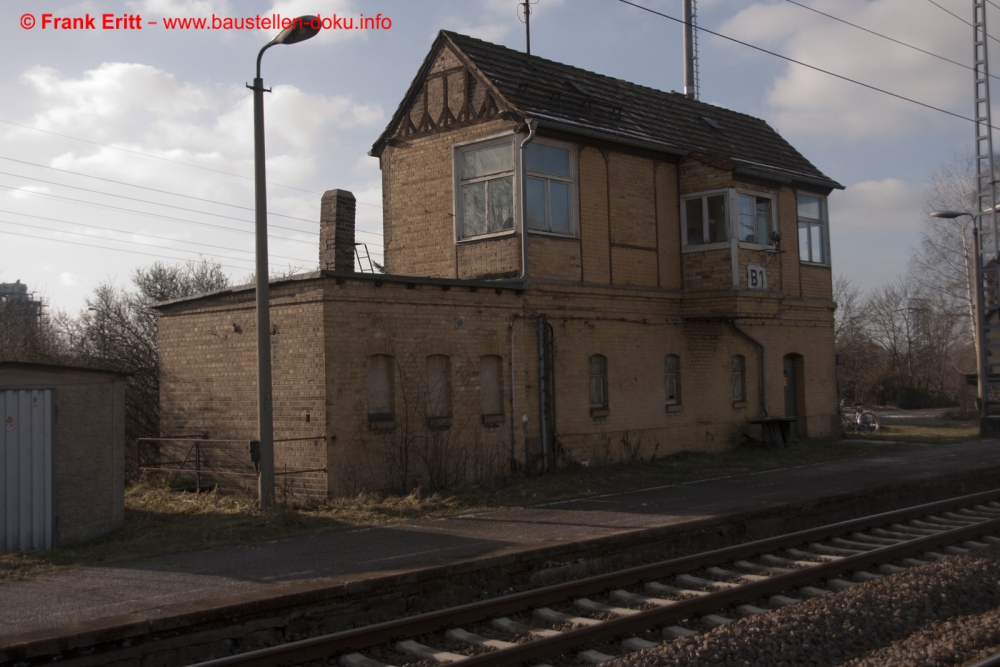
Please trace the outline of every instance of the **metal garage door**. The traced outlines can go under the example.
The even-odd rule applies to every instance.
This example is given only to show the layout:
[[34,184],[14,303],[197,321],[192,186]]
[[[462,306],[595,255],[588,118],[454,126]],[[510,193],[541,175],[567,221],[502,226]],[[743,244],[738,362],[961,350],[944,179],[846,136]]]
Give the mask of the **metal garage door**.
[[11,551],[48,548],[53,547],[53,458],[52,454],[53,408],[51,389],[35,390],[0,390],[0,467],[0,534],[2,550]]

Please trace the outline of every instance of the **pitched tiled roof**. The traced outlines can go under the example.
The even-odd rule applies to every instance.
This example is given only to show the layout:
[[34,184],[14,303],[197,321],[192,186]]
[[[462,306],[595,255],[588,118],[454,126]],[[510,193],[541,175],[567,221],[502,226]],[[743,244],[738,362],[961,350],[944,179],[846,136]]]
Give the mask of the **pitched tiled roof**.
[[[696,155],[727,163],[738,172],[781,182],[798,183],[826,188],[843,188],[840,184],[824,175],[764,121],[744,114],[690,99],[681,94],[664,92],[534,56],[528,59],[524,53],[449,31],[441,31],[439,39],[445,38],[492,83],[510,109],[524,117],[537,119],[542,126],[557,126],[569,131],[682,155]],[[389,128],[395,127],[396,117]]]

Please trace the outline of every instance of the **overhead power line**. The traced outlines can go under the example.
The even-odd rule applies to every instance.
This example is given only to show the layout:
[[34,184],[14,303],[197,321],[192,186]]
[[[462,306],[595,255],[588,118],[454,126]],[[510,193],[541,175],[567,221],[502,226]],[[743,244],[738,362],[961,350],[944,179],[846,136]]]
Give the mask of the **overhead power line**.
[[[134,150],[106,144],[73,136],[55,132],[3,119],[0,119],[0,123],[6,124],[77,141],[162,161],[216,173],[246,180],[253,180],[255,178],[234,173],[202,166]],[[322,195],[323,193],[278,183],[268,182],[266,184],[311,194]],[[366,202],[356,202],[363,205],[382,208],[382,206]]]
[[[165,255],[128,249],[112,248],[100,245],[91,244],[61,239],[56,239],[15,232],[4,232],[4,234],[20,236],[50,242],[64,243],[73,245],[89,247],[118,252],[124,252],[135,255],[135,254],[179,261],[190,261],[190,258],[185,258]],[[219,264],[221,267],[244,271],[250,270],[250,267],[242,267],[224,264]]]
[[[255,211],[252,207],[243,206],[164,190],[97,176],[50,166],[0,155],[0,160],[4,160],[17,163],[73,175],[149,191],[174,196],[250,211]],[[269,210],[267,215],[304,221],[317,224],[317,221],[273,212]]]
[[[958,66],[962,67],[971,71],[975,71],[973,67],[929,51],[864,27],[824,12],[794,0],[785,0],[789,3],[857,29],[905,47]],[[1000,77],[991,74],[990,77],[1000,81]]]
[[[176,221],[181,223],[215,228],[238,233],[254,235],[255,231],[222,226],[155,213],[142,211],[93,202],[69,198],[46,193],[40,193],[0,184],[0,189],[15,191],[25,195],[49,198],[72,202],[76,204],[125,212],[130,214]],[[315,244],[314,240],[307,240],[269,234],[270,238],[277,238],[293,242]],[[300,230],[291,230],[304,234],[319,235],[315,232],[307,232]]]
[[[818,67],[734,38],[699,26],[693,25],[695,29],[752,49],[836,78],[913,104],[970,122],[976,123],[975,120],[966,116],[883,89]],[[686,24],[683,20],[651,9],[627,0],[617,0],[620,2],[681,24]],[[1000,129],[994,126],[990,126],[994,129]]]
[[[974,27],[973,24],[960,16],[949,10],[934,0],[927,0],[933,5],[970,27]],[[995,41],[1000,43],[1000,39],[995,38],[991,35],[987,34],[986,36]]]
[[[7,211],[2,211],[19,215],[65,224],[105,231],[127,234],[165,241],[194,245],[254,255],[254,251],[190,241],[127,230],[123,230],[97,225],[76,222],[43,216],[32,215]],[[29,227],[64,233],[74,233],[67,230],[63,230],[32,224]],[[294,257],[283,256],[268,253],[273,257],[301,262],[310,260]],[[11,221],[0,221],[15,224],[29,226],[28,223],[18,223]],[[119,239],[111,238],[106,240],[121,242],[130,242]],[[181,251],[190,252],[181,248],[176,249]],[[245,260],[239,261],[255,261],[251,259]]]

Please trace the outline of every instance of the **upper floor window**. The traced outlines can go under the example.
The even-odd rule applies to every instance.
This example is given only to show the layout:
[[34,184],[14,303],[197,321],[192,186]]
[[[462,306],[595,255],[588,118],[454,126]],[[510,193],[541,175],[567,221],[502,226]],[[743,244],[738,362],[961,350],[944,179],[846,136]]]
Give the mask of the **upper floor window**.
[[764,245],[771,244],[772,218],[772,199],[769,197],[742,193],[737,195],[738,204],[739,240],[746,242]]
[[681,209],[685,246],[694,246],[727,242],[735,234],[740,242],[762,245],[772,245],[771,233],[774,228],[774,201],[772,195],[744,192],[731,188],[726,190],[710,192],[683,197]]
[[607,375],[607,360],[605,356],[598,354],[589,357],[589,372],[590,402],[591,408],[608,408]]
[[684,223],[686,245],[696,245],[721,242],[728,240],[726,219],[727,201],[726,193],[720,193],[686,198],[682,207],[682,212],[685,218]]
[[826,213],[825,198],[813,195],[799,194],[797,200],[799,246],[800,261],[821,264],[828,263],[826,224]]
[[513,185],[514,179],[513,142],[509,139],[502,141],[465,147],[458,150],[459,193],[458,202],[458,236],[462,239],[511,230],[514,226]]
[[525,147],[524,161],[525,175],[525,197],[527,229],[566,235],[576,235],[574,184],[574,164],[572,147],[536,140]]
[[664,370],[665,392],[665,403],[668,405],[675,405],[680,403],[679,362],[679,357],[676,355],[667,355],[665,358]]

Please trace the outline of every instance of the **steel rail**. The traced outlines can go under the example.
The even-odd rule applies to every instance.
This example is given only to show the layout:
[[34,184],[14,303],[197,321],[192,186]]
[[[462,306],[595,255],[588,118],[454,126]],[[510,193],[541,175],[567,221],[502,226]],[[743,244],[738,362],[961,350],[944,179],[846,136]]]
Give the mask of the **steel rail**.
[[[778,536],[558,584],[329,634],[198,663],[196,667],[271,667],[326,658],[337,653],[362,650],[376,645],[438,631],[451,626],[478,622],[492,617],[521,612],[529,608],[564,602],[569,598],[602,592],[609,589],[627,587],[650,580],[696,570],[832,537],[1000,499],[1000,489],[992,490],[858,518]],[[760,586],[790,575],[779,575],[748,586]],[[810,580],[822,577],[815,568],[807,568]],[[503,649],[476,657],[497,656],[511,649]],[[579,637],[582,630],[574,630],[561,635]],[[547,639],[528,642],[524,646],[551,641]],[[641,612],[626,618],[635,619],[650,612]],[[676,610],[686,601],[668,607]],[[698,597],[699,602],[717,594]],[[969,528],[976,528],[986,524],[980,523]],[[606,622],[616,623],[627,619]]]
[[479,666],[506,667],[555,656],[579,647],[626,635],[638,634],[655,627],[669,624],[743,602],[747,602],[821,579],[827,579],[847,571],[858,570],[880,562],[888,562],[1000,530],[1000,518],[881,548],[810,567],[692,599],[680,601],[673,605],[644,611],[591,626],[569,631],[556,636],[527,642],[511,648],[496,650],[453,663],[457,667],[475,667]]

